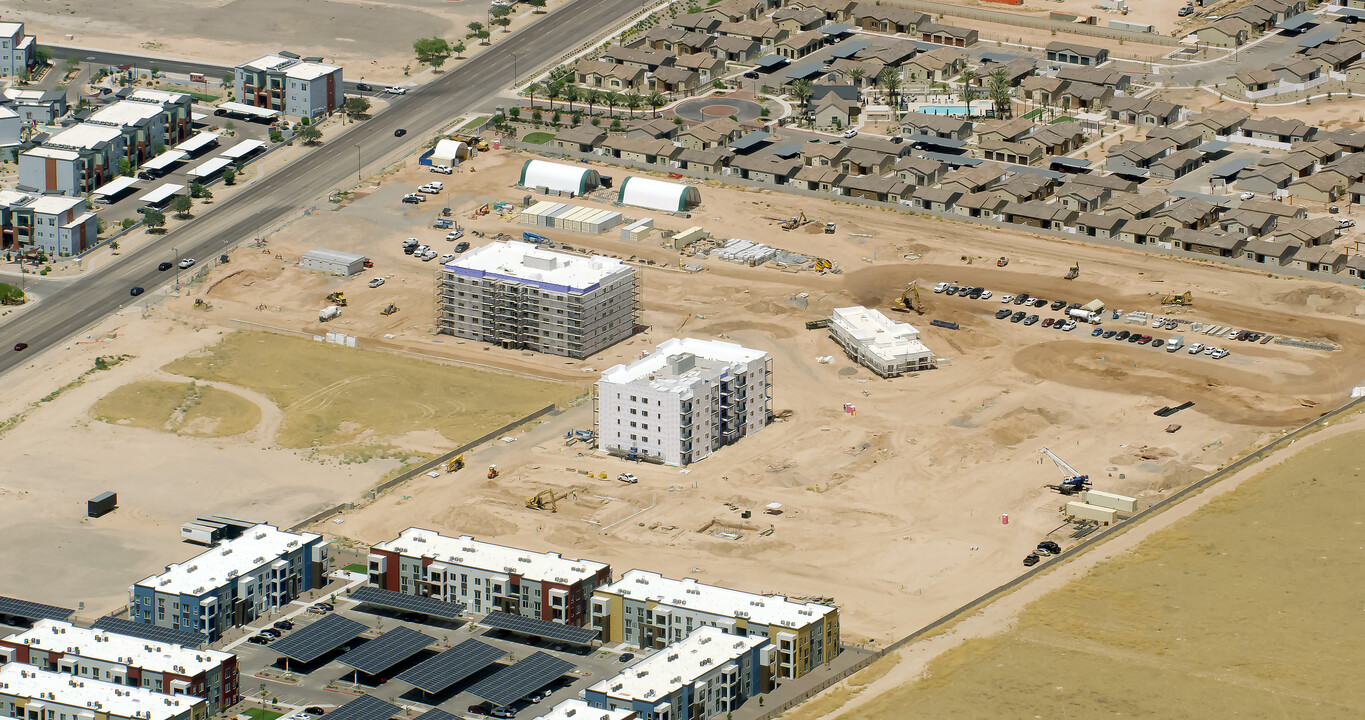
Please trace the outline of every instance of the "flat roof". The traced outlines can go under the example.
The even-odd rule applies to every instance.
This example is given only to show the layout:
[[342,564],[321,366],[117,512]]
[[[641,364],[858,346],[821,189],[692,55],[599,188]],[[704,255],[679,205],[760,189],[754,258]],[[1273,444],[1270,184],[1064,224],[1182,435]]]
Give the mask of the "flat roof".
[[622,708],[614,709],[594,708],[590,706],[583,700],[571,698],[554,706],[547,714],[541,716],[536,720],[627,720],[637,717],[634,709]]
[[108,631],[80,627],[67,622],[52,620],[41,620],[26,632],[8,637],[5,641],[43,650],[118,663],[151,671],[191,676],[210,670],[234,656],[230,653],[210,650],[199,650],[174,644],[153,642],[147,639]]
[[1210,176],[1228,178],[1257,163],[1257,158],[1251,157],[1244,157],[1230,160],[1213,169]]
[[788,58],[778,54],[771,54],[760,58],[754,62],[755,66],[762,69],[777,68],[790,62]]
[[211,132],[202,132],[175,146],[175,149],[190,153],[192,153],[216,143],[221,136],[221,133]]
[[449,537],[432,530],[410,527],[393,540],[375,545],[375,549],[416,557],[429,557],[436,561],[476,568],[499,573],[514,573],[533,581],[569,584],[595,576],[608,565],[602,563],[561,557],[559,553],[541,553],[475,540],[472,536]]
[[139,197],[138,200],[142,202],[155,204],[165,201],[184,189],[185,185],[170,183],[166,183],[158,187]]
[[831,318],[831,324],[836,325],[845,332],[863,348],[884,362],[893,362],[922,355],[931,351],[920,341],[918,330],[907,323],[892,320],[877,310],[859,306],[834,309]]
[[30,206],[36,213],[55,215],[63,213],[74,208],[82,206],[84,202],[83,198],[59,195],[46,195],[37,197]]
[[43,147],[36,147],[26,150],[23,154],[35,157],[41,157],[54,159],[75,161],[79,159],[79,152],[71,150]]
[[274,54],[269,54],[244,63],[240,67],[256,71],[283,73],[286,77],[305,80],[313,80],[342,68],[338,66],[296,58],[289,58]]
[[594,255],[586,257],[547,250],[530,243],[512,240],[489,243],[479,247],[446,265],[447,270],[463,275],[477,277],[489,276],[520,281],[553,291],[583,293],[596,289],[602,281],[630,268],[622,260]]
[[756,147],[761,143],[767,142],[772,138],[772,134],[765,131],[754,130],[729,143],[727,147],[734,150],[741,151],[750,150]]
[[163,112],[162,106],[155,104],[125,100],[121,100],[96,110],[88,117],[87,122],[106,124],[122,128],[156,117]]
[[230,101],[221,103],[217,107],[231,113],[254,116],[261,118],[273,118],[279,115],[279,111],[271,109],[257,107],[239,102]]
[[192,99],[188,93],[175,92],[151,89],[140,89],[134,91],[129,97],[135,100],[139,100],[144,102],[165,103],[177,104],[187,99]]
[[0,615],[12,616],[32,620],[41,620],[45,619],[64,620],[74,615],[74,610],[24,600],[16,598],[0,596]]
[[250,154],[262,148],[266,147],[266,143],[258,140],[250,139],[243,141],[224,151],[221,156],[235,160]]
[[195,177],[206,177],[211,176],[221,171],[232,164],[232,159],[219,156],[207,161],[188,171],[188,175]]
[[1007,171],[1013,173],[1030,173],[1039,175],[1043,177],[1055,180],[1062,180],[1068,176],[1064,173],[1053,171],[1038,167],[1011,165],[1006,168]]
[[323,248],[315,248],[304,253],[302,257],[305,259],[311,259],[345,263],[348,264],[363,261],[365,256],[353,253]]
[[956,150],[966,147],[967,142],[948,138],[942,138],[921,133],[915,133],[904,136],[904,141],[908,143],[933,146]]
[[116,195],[130,188],[136,184],[137,178],[126,176],[120,176],[91,192],[93,195],[106,197]]
[[[185,594],[195,596],[202,595],[207,589],[217,587],[233,578],[247,573],[273,561],[284,554],[320,538],[319,534],[286,532],[268,524],[262,524],[245,531],[242,536],[225,542],[183,563],[170,565],[165,572],[148,577],[136,584],[150,587],[158,592]],[[180,185],[167,184],[139,198],[147,202],[158,202],[170,197],[184,187]]]
[[1082,169],[1090,167],[1093,162],[1086,159],[1061,156],[1052,156],[1048,158],[1049,164]]
[[1201,153],[1209,154],[1213,154],[1225,151],[1230,146],[1230,142],[1226,141],[1208,141],[1196,147],[1195,150]]
[[604,693],[610,697],[656,703],[663,701],[676,691],[701,677],[724,667],[754,648],[768,643],[767,636],[731,635],[716,627],[702,626],[680,641],[673,642],[611,678],[604,679],[590,686],[590,690]]
[[119,128],[87,123],[79,123],[50,137],[43,145],[50,147],[55,146],[67,148],[84,148],[91,149],[120,137],[123,133]]
[[1308,25],[1319,22],[1315,13],[1309,12],[1304,12],[1288,18],[1275,26],[1278,29],[1292,31],[1297,31]]
[[[1341,32],[1343,29],[1335,25],[1327,25],[1315,29],[1300,37],[1296,44],[1299,48],[1314,48],[1324,43]],[[1365,18],[1365,11],[1360,14],[1354,16]],[[1338,11],[1350,9],[1351,8],[1333,8]]]
[[746,617],[751,625],[755,623],[797,628],[823,617],[836,608],[814,603],[803,603],[792,601],[780,595],[763,595],[716,586],[703,584],[692,578],[678,579],[665,578],[660,574],[638,569],[631,569],[615,582],[598,589],[640,601],[654,600],[663,605],[684,606],[692,610],[728,617]]
[[46,695],[50,702],[81,708],[91,708],[102,715],[132,718],[137,716],[143,720],[167,720],[184,713],[191,707],[205,703],[204,699],[188,695],[167,695],[144,688],[106,682],[92,678],[79,677],[79,682],[72,682],[76,675],[40,670],[28,664],[8,663],[0,667],[0,684],[4,685],[4,694],[34,700]]
[[646,383],[653,389],[678,393],[685,393],[701,382],[723,378],[735,365],[750,363],[767,355],[763,351],[748,349],[734,343],[716,340],[712,341],[693,338],[673,338],[660,344],[655,351],[628,364],[618,364],[601,373],[601,382],[619,385]]
[[147,170],[163,170],[188,158],[188,154],[179,150],[168,150],[162,154],[142,164],[140,169]]

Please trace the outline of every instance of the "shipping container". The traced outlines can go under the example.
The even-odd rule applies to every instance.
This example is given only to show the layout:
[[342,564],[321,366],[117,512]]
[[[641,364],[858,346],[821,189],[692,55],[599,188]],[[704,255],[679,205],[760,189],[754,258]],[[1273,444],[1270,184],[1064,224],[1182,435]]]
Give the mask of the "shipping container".
[[1127,513],[1133,513],[1136,509],[1136,498],[1095,490],[1087,490],[1081,496],[1082,502]]
[[1089,520],[1096,521],[1106,524],[1111,524],[1117,521],[1117,511],[1111,508],[1097,506],[1082,502],[1071,501],[1066,504],[1065,514],[1069,517],[1081,520]]
[[181,532],[181,536],[183,541],[196,543],[206,545],[212,545],[221,540],[222,531],[210,527],[191,522],[182,525]]
[[98,518],[114,510],[117,505],[117,494],[111,491],[107,491],[89,500],[87,504],[87,513],[89,518]]

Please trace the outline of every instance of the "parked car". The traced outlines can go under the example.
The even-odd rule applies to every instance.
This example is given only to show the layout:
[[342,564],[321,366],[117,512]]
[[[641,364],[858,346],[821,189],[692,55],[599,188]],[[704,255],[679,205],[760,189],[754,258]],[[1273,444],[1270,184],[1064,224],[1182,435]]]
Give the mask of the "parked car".
[[[282,630],[292,630],[294,627],[294,623],[289,620],[280,620],[273,623],[273,627]],[[318,710],[317,714],[322,714],[321,708],[308,708],[307,710],[311,715],[314,709]]]
[[945,294],[951,296],[955,296],[963,289],[956,285],[951,285],[945,290]]
[[157,269],[160,271],[164,271],[168,270],[173,267],[172,263],[168,262],[163,262],[159,264]]
[[634,658],[634,654],[627,652],[619,656],[618,660],[622,663],[628,662]]
[[1165,344],[1165,340],[1160,338],[1156,338],[1151,341],[1151,346],[1154,348],[1162,348]]
[[618,475],[618,481],[629,484],[634,484],[638,483],[638,478],[632,473],[622,473]]
[[1201,343],[1197,343],[1197,342],[1188,347],[1188,354],[1195,355],[1200,354],[1204,349],[1205,346]]
[[425,196],[414,193],[410,193],[402,196],[402,202],[414,204],[424,202],[426,201]]
[[321,707],[315,706],[311,706],[306,708],[305,708],[304,712],[314,717],[318,717],[324,715],[325,711]]
[[1006,294],[1001,297],[1001,303],[1005,304],[1013,302],[1015,296],[1010,294]]
[[430,171],[434,173],[442,174],[446,174],[448,175],[453,173],[453,169],[449,166],[443,165],[432,165]]
[[470,246],[468,242],[459,242],[454,248],[454,252],[458,253],[462,253],[468,250]]
[[1015,295],[1013,302],[1016,305],[1023,305],[1029,302],[1029,297],[1027,293]]
[[480,703],[480,704],[468,706],[467,711],[471,714],[481,716],[491,716],[492,707],[486,703]]
[[1194,13],[1194,8],[1187,6],[1182,6],[1178,11],[1178,17],[1186,17]]
[[1061,547],[1055,541],[1043,541],[1038,544],[1038,548],[1042,549],[1046,549],[1053,554],[1061,554]]
[[993,295],[992,291],[988,290],[983,290],[980,295],[980,299],[985,300],[990,299]]
[[1012,312],[1007,309],[1002,309],[997,311],[995,315],[996,319],[1003,319],[1009,317]]
[[[1126,330],[1121,330],[1115,335],[1114,339],[1121,341],[1125,341],[1130,337],[1131,333]],[[1108,337],[1108,335],[1105,336]]]
[[1024,558],[1023,563],[1026,567],[1032,567],[1040,562],[1040,556],[1036,553],[1030,553]]
[[315,603],[312,607],[316,609],[322,610],[328,612],[334,611],[334,605],[329,602],[318,602],[320,603]]
[[858,130],[851,128],[842,133],[844,138],[849,139],[856,137],[858,134]]
[[1164,328],[1168,330],[1173,330],[1177,329],[1178,325],[1178,321],[1172,319],[1165,322]]
[[985,292],[984,289],[985,288],[977,287],[971,289],[967,296],[971,299],[980,299],[981,295]]
[[377,288],[381,286],[385,283],[385,279],[381,277],[376,277],[369,281],[368,286],[371,288]]
[[267,645],[273,639],[264,635],[254,635],[248,639],[248,642],[260,645]]
[[1352,219],[1338,219],[1338,229],[1344,229],[1349,228],[1355,226],[1355,221]]
[[1015,312],[1010,318],[1011,323],[1018,323],[1024,320],[1026,316],[1026,313],[1022,311]]
[[1230,355],[1230,351],[1222,348],[1215,348],[1213,352],[1209,356],[1214,359],[1222,359]]
[[1146,345],[1150,343],[1153,339],[1153,337],[1148,335],[1143,335],[1138,339],[1137,343],[1141,345]]
[[1024,320],[1024,325],[1032,325],[1038,323],[1040,319],[1038,315],[1032,314],[1027,316]]
[[950,283],[944,282],[940,282],[933,288],[933,292],[938,293],[943,293],[950,287]]
[[1044,299],[1040,298],[1035,298],[1032,302],[1033,306],[1038,308],[1042,308],[1047,306],[1049,302]]
[[743,74],[743,77],[750,79],[760,79],[761,77],[760,73],[756,71],[748,71]]
[[259,634],[267,636],[274,639],[278,639],[283,634],[280,630],[272,628],[267,628],[260,631]]
[[429,249],[423,253],[421,258],[424,262],[433,260],[438,257],[438,253],[434,250]]
[[1101,328],[1095,328],[1091,333],[1091,337],[1097,337],[1101,336],[1105,331]]
[[440,256],[439,261],[443,264],[447,263],[456,258],[456,254],[452,253],[447,253]]
[[1077,322],[1073,319],[1067,319],[1062,325],[1064,331],[1069,332],[1074,330],[1077,326]]
[[1055,311],[1061,309],[1067,305],[1066,301],[1059,299],[1053,301],[1050,306],[1050,309]]
[[1117,331],[1113,330],[1108,330],[1103,332],[1102,337],[1104,339],[1110,339],[1116,336]]
[[357,91],[372,91],[373,87],[369,84],[365,83],[357,83]]
[[1054,318],[1050,317],[1042,320],[1042,327],[1046,328],[1052,326],[1055,322]]
[[422,185],[417,190],[422,193],[435,194],[442,192],[443,188],[443,183],[436,181]]

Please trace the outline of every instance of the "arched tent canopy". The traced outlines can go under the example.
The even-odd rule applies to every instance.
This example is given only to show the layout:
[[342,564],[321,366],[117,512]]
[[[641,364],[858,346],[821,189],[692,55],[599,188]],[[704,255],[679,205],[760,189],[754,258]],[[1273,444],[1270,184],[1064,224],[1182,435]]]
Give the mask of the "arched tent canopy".
[[449,139],[440,139],[434,149],[431,158],[433,164],[452,166],[469,157],[469,148],[465,143]]
[[620,186],[618,200],[621,204],[662,211],[683,212],[693,209],[701,203],[700,191],[693,186],[667,182],[632,176],[625,179]]
[[600,177],[597,171],[586,167],[568,165],[533,159],[525,162],[522,168],[519,185],[529,188],[544,187],[552,191],[571,192],[577,195],[582,195],[595,189],[600,185]]

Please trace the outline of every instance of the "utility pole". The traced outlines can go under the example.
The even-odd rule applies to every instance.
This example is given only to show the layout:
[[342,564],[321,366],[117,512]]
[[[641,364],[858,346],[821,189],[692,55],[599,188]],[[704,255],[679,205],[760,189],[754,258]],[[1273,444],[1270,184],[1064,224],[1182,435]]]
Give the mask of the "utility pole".
[[359,183],[363,180],[362,175],[361,147],[361,144],[358,142],[356,143],[358,168],[357,177]]

